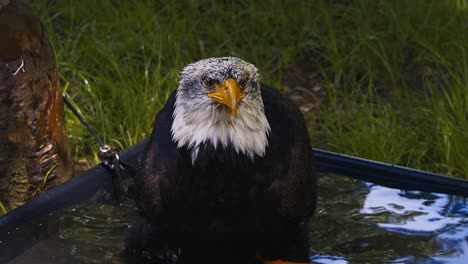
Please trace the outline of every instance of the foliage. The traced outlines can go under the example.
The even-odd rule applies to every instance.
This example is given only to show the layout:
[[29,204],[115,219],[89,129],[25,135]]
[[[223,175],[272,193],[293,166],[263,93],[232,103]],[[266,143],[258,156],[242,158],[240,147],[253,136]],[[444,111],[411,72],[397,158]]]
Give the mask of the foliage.
[[[464,0],[452,1],[448,0],[368,1],[346,0],[282,1],[276,0],[254,1],[209,1],[205,0],[167,1],[81,1],[73,0],[61,1],[43,0],[32,3],[45,21],[56,50],[63,86],[79,107],[82,114],[110,145],[125,148],[147,137],[151,131],[155,115],[177,85],[178,73],[184,65],[197,59],[214,56],[237,56],[254,63],[260,68],[264,81],[279,85],[285,72],[301,61],[307,61],[315,65],[310,71],[320,72],[327,95],[314,122],[319,122],[321,130],[311,131],[312,137],[324,139],[327,147],[336,151],[462,177],[468,177],[467,152],[468,58],[466,52],[468,48],[468,3]],[[76,159],[96,153],[97,145],[75,118],[68,114],[67,126]]]

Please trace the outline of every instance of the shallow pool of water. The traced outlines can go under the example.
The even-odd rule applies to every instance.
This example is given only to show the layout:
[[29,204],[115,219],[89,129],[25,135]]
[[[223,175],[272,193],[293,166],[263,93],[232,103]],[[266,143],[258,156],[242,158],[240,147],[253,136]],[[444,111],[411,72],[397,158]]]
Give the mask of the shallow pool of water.
[[[319,202],[316,214],[313,218],[310,226],[311,240],[311,261],[316,263],[468,263],[468,198],[431,193],[407,192],[371,184],[336,175],[322,175],[319,179]],[[95,203],[79,208],[71,208],[47,218],[40,225],[42,231],[37,233],[33,246],[11,261],[12,264],[25,263],[124,263],[120,254],[124,247],[124,241],[129,222],[136,213],[131,200],[119,206]],[[12,237],[21,235],[21,227],[15,232],[11,233]],[[9,241],[9,247],[16,246]]]
[[379,263],[383,262],[394,263],[468,263],[468,211],[467,198],[431,193],[407,192],[361,182],[345,177],[329,175],[320,179],[320,203],[311,229],[312,245],[311,243],[312,260],[319,263]]

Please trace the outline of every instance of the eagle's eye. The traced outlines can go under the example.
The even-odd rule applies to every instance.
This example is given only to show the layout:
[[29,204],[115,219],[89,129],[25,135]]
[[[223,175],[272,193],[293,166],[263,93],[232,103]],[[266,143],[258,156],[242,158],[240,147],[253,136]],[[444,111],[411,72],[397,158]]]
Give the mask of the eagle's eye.
[[249,78],[246,76],[239,78],[238,82],[237,80],[239,86],[243,89],[244,89],[249,81]]
[[217,83],[218,82],[214,79],[210,77],[206,76],[202,78],[202,80],[204,84],[207,88],[213,88]]

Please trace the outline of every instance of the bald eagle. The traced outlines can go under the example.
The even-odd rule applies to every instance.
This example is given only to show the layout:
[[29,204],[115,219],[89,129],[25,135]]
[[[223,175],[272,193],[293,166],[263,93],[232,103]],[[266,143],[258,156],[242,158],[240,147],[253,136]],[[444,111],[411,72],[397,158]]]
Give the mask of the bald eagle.
[[[137,209],[147,223],[146,242],[137,242],[146,247],[163,247],[178,248],[180,253],[179,263],[309,263],[308,220],[315,210],[317,194],[311,146],[305,122],[298,108],[286,97],[273,87],[260,83],[257,69],[254,65],[234,57],[204,59],[186,66],[181,73],[180,84],[157,115],[153,132],[144,153],[135,182]],[[133,247],[133,253],[139,254]]]

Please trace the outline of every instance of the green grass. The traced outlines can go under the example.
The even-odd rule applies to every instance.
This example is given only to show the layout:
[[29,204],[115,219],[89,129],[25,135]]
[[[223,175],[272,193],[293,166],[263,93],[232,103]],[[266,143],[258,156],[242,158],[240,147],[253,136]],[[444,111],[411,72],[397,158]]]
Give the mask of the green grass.
[[[298,14],[309,9],[298,5],[288,13],[281,12],[282,7],[279,1],[269,4],[219,5],[206,1],[192,2],[188,5],[173,3],[156,3],[152,1],[119,2],[111,1],[100,1],[96,3],[89,1],[62,1],[60,4],[44,1],[36,3],[36,7],[41,13],[50,29],[50,37],[55,46],[63,83],[85,117],[109,144],[118,147],[127,147],[148,136],[151,131],[154,117],[172,90],[177,87],[179,71],[188,63],[201,58],[213,56],[239,56],[260,65],[264,80],[273,81],[272,77],[280,74],[288,65],[293,63],[298,50],[297,44],[291,43],[291,37],[287,32],[292,24],[303,24],[302,18],[307,14],[297,16],[296,21],[291,21],[287,17],[294,13]],[[94,154],[88,148],[93,145],[91,137],[73,117],[69,115],[68,129],[75,157]],[[257,10],[271,8],[262,14]],[[296,31],[304,31],[300,27]],[[275,31],[267,30],[274,27]]]
[[328,7],[325,17],[328,25],[321,43],[325,43],[321,65],[330,90],[326,110],[321,117],[323,130],[316,133],[325,138],[326,145],[338,151],[363,157],[461,177],[468,178],[468,99],[468,58],[467,5],[457,5],[450,1],[361,1],[349,6]]
[[[279,86],[285,73],[293,66],[305,60],[315,66],[307,71],[321,73],[321,83],[328,95],[321,103],[321,110],[310,123],[312,137],[324,147],[337,151],[382,161],[468,178],[468,126],[468,54],[468,3],[464,0],[354,1],[350,0],[280,1],[215,1],[132,1],[48,1],[34,1],[34,6],[44,20],[56,50],[63,87],[70,94],[82,113],[109,145],[125,148],[147,137],[151,131],[155,115],[171,92],[177,87],[178,73],[184,65],[201,58],[216,56],[238,56],[254,63],[259,67],[264,81]],[[76,119],[67,112],[67,127],[75,159],[89,157],[94,160],[97,145]],[[313,130],[316,122],[320,123],[320,130]]]

